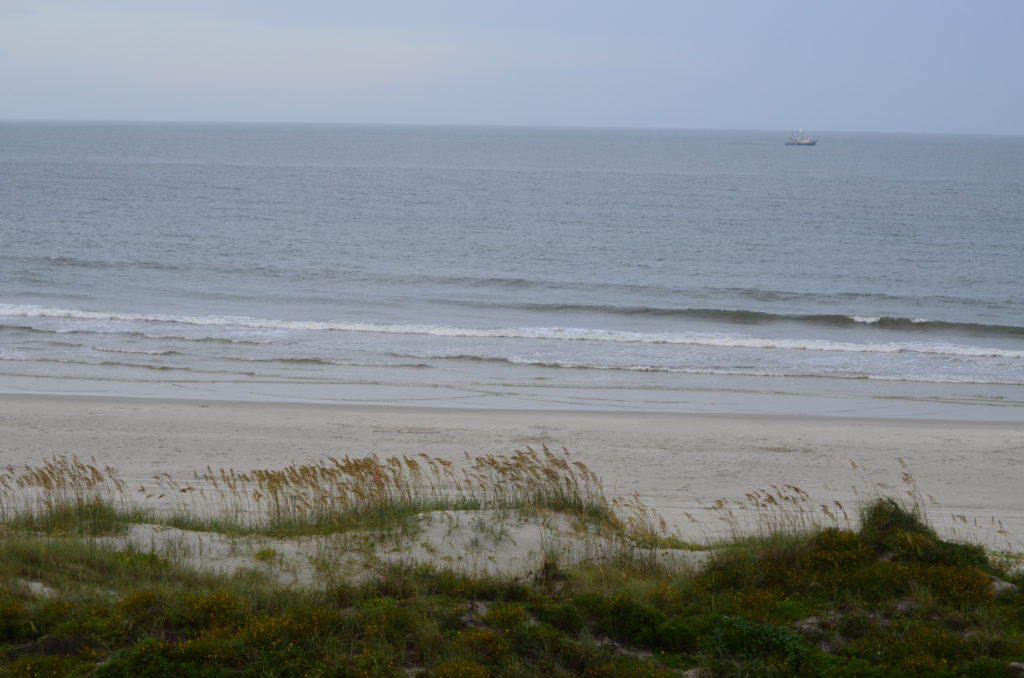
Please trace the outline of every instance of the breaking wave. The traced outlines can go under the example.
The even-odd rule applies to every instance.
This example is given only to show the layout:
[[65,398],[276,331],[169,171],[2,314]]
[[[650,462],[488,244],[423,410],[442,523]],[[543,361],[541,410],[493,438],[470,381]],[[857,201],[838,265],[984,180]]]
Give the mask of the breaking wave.
[[[717,321],[730,324],[749,325],[780,323],[794,323],[826,327],[841,328],[868,325],[881,329],[921,332],[959,332],[965,334],[1024,338],[1024,326],[955,322],[904,317],[832,314],[787,314],[737,309],[699,308],[679,308],[644,306],[625,306],[590,304],[527,303],[508,305],[517,309],[558,313],[593,312],[629,316],[644,316]],[[494,307],[503,305],[496,302],[459,302],[466,305]]]
[[536,359],[518,356],[502,357],[465,354],[401,354],[393,353],[393,357],[430,360],[472,361],[479,362],[561,369],[577,369],[622,372],[763,377],[790,377],[797,378],[820,377],[838,379],[894,381],[932,383],[986,384],[999,385],[1021,385],[1021,382],[1009,380],[989,380],[963,376],[879,375],[859,372],[855,373],[833,372],[826,374],[812,372],[759,370],[752,367],[733,366],[684,367],[641,365],[613,365],[581,361]]
[[[0,304],[0,316],[61,318],[94,321],[116,321],[265,330],[329,332],[353,332],[459,337],[654,344],[865,353],[915,353],[969,357],[1024,358],[1024,350],[1018,350],[938,342],[847,342],[808,338],[775,338],[755,337],[726,333],[694,332],[671,332],[653,333],[565,327],[468,328],[419,324],[383,324],[333,321],[264,319],[239,316],[203,316],[160,314],[138,314],[41,307],[30,305]],[[873,323],[884,319],[863,318],[856,320],[850,318],[848,322]]]

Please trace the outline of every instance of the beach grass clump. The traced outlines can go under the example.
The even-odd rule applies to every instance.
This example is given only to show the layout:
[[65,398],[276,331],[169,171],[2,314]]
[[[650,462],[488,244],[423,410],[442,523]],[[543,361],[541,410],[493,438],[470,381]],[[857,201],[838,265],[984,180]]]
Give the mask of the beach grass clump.
[[784,484],[756,490],[746,493],[743,500],[730,502],[725,499],[718,499],[708,508],[726,525],[730,541],[741,541],[756,537],[775,538],[789,534],[801,535],[825,527],[850,527],[852,523],[851,517],[842,503],[838,501],[819,504],[812,502],[810,494],[796,485]]
[[331,457],[316,463],[240,472],[230,469],[207,469],[184,483],[166,474],[155,478],[156,485],[147,495],[174,499],[170,524],[184,528],[288,536],[360,530],[401,529],[415,531],[415,516],[436,511],[486,510],[509,511],[547,511],[575,515],[588,521],[622,529],[624,520],[604,494],[600,479],[582,463],[544,448],[539,451],[529,449],[509,455],[466,456],[465,465],[426,455],[383,458],[374,456],[338,459]]
[[126,499],[125,484],[113,467],[100,468],[94,463],[86,463],[76,457],[61,456],[52,458],[37,466],[27,465],[19,470],[11,465],[0,471],[0,521],[14,529],[66,534],[102,535],[122,532],[127,523],[144,519],[145,514]]
[[876,550],[888,554],[892,560],[906,560],[957,567],[971,565],[984,568],[989,561],[984,549],[976,545],[940,539],[934,530],[924,520],[917,506],[906,508],[889,497],[867,505],[861,512],[861,532],[866,540],[874,545]]

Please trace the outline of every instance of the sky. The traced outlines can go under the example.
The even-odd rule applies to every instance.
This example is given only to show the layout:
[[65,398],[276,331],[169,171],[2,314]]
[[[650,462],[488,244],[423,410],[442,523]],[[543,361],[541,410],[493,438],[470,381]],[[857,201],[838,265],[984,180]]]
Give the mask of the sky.
[[0,0],[0,119],[291,122],[612,127],[1007,134],[1024,135],[1024,0],[531,0]]

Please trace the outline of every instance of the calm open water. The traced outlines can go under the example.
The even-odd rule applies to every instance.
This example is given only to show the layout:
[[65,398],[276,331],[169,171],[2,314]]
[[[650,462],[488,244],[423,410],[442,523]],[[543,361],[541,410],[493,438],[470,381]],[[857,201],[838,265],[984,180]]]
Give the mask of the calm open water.
[[819,133],[817,148],[784,147],[785,132],[652,131],[419,127],[0,123],[0,391],[490,407],[801,413],[1024,420],[1024,138]]

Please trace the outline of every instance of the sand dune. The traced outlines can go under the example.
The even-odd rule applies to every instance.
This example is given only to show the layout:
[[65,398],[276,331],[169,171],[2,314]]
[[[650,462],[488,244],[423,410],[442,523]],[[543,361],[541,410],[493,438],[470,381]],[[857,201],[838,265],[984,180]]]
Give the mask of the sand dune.
[[602,477],[609,495],[639,494],[646,504],[660,512],[689,539],[719,535],[726,526],[708,506],[717,498],[742,501],[745,493],[772,485],[795,484],[810,495],[809,506],[837,501],[850,510],[872,492],[902,497],[910,487],[900,475],[908,470],[928,506],[929,517],[938,527],[997,548],[1024,549],[1024,424],[1008,423],[772,416],[686,415],[656,413],[511,411],[345,406],[269,403],[11,395],[0,397],[0,465],[34,464],[54,455],[75,455],[117,468],[125,480],[145,482],[158,472],[186,479],[197,469],[225,467],[244,470],[307,462],[327,457],[425,454],[456,459],[466,454],[507,453],[529,446],[568,450]]

